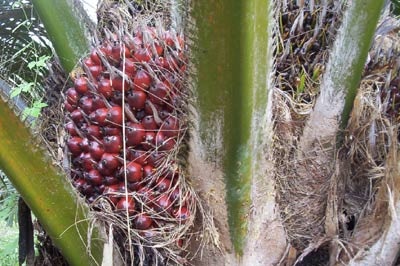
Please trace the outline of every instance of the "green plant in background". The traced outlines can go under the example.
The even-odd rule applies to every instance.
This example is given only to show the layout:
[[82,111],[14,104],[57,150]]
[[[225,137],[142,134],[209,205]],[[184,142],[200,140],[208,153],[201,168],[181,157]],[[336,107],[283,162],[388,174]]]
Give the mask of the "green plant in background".
[[35,75],[34,80],[29,82],[24,80],[18,76],[17,77],[20,81],[20,83],[12,89],[10,96],[12,98],[19,96],[23,96],[30,102],[29,106],[24,109],[22,115],[22,120],[29,116],[34,118],[38,118],[42,109],[48,105],[43,102],[43,95],[44,89],[40,86],[42,86],[40,81],[42,77],[46,74],[47,66],[46,64],[51,57],[47,55],[42,55],[37,58],[37,61],[33,61],[29,62],[27,66]]
[[398,0],[392,0],[393,8],[393,13],[397,15],[398,17],[400,14],[400,1]]
[[11,1],[2,0],[0,3],[1,25],[0,36],[0,43],[2,47],[2,54],[0,57],[0,78],[13,86],[10,98],[19,96],[25,101],[26,107],[23,111],[22,115],[23,119],[30,117],[36,118],[40,115],[41,109],[47,106],[42,99],[45,92],[43,86],[43,79],[46,75],[48,70],[47,64],[52,55],[51,49],[47,40],[43,26],[35,15],[30,2],[25,0]]
[[0,243],[0,265],[18,265],[18,229],[16,225],[17,219],[17,210],[18,194],[15,189],[10,182],[5,176],[3,172],[0,172],[0,236],[1,234]]
[[5,222],[0,221],[0,233],[2,237],[0,239],[0,265],[8,265],[12,266],[15,265],[19,265],[18,262],[18,231],[17,227],[10,227],[4,223]]

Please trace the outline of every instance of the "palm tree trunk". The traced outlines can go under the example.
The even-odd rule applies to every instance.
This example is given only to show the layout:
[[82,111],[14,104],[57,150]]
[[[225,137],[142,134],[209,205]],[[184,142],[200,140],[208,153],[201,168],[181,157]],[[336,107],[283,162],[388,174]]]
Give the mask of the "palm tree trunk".
[[[196,36],[196,43],[193,47],[196,78],[197,114],[194,140],[192,145],[194,153],[191,165],[199,191],[210,199],[208,203],[214,213],[221,232],[222,248],[227,251],[225,260],[233,264],[237,256],[245,263],[265,265],[277,263],[282,255],[286,246],[284,233],[275,212],[274,179],[267,169],[271,165],[266,154],[267,148],[271,146],[271,109],[267,107],[268,97],[272,85],[271,78],[273,53],[272,44],[272,1],[193,1],[193,16],[196,29],[191,35]],[[270,230],[275,230],[275,236],[272,240],[267,235]],[[226,231],[226,224],[229,224],[229,232]]]

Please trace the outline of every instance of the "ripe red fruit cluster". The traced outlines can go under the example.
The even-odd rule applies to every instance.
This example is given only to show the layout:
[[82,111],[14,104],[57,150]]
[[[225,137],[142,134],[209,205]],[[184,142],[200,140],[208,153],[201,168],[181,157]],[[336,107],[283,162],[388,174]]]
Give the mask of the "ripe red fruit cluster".
[[[72,177],[74,186],[91,203],[101,196],[104,196],[114,205],[115,211],[135,216],[134,224],[137,229],[148,229],[153,223],[150,214],[144,211],[143,205],[158,215],[165,215],[185,221],[189,215],[186,201],[179,200],[180,191],[177,182],[180,174],[165,163],[169,154],[175,150],[182,133],[180,118],[180,107],[183,87],[182,80],[185,70],[185,60],[183,54],[183,39],[175,33],[150,27],[145,27],[131,35],[126,35],[119,39],[115,36],[110,37],[91,51],[90,55],[82,60],[83,74],[75,78],[74,85],[65,92],[66,123],[65,128],[69,134],[67,145],[71,159]],[[127,191],[129,197],[124,196]]]

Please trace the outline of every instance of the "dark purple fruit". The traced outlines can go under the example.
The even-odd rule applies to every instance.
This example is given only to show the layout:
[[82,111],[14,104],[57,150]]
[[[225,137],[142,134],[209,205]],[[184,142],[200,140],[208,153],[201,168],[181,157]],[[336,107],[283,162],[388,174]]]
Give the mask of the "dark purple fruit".
[[130,162],[126,167],[126,176],[128,181],[131,182],[139,182],[142,180],[143,176],[143,172],[142,165],[139,164],[135,162]]
[[102,155],[101,162],[105,168],[112,170],[114,170],[121,165],[118,159],[116,154],[105,153]]
[[122,108],[119,106],[112,106],[108,111],[106,117],[107,122],[114,126],[121,125],[122,123]]
[[142,124],[129,122],[126,125],[126,145],[129,146],[136,146],[141,144],[145,139],[145,129]]
[[126,210],[128,211],[129,215],[133,215],[135,211],[135,202],[134,198],[128,197],[128,199],[127,200],[125,196],[122,196],[119,200],[116,206],[116,208],[117,210],[122,212],[122,210],[124,214]]
[[81,145],[82,139],[83,138],[77,137],[72,137],[68,139],[67,144],[68,149],[71,154],[75,156],[79,155],[82,151]]
[[136,90],[130,90],[127,94],[127,101],[130,107],[134,110],[140,110],[144,108],[145,106],[147,95],[144,91]]
[[93,159],[97,161],[101,159],[105,151],[103,145],[99,143],[96,141],[91,141],[89,147],[89,152]]
[[145,91],[150,87],[152,79],[151,78],[149,74],[144,70],[141,69],[137,71],[133,81],[134,89],[134,90],[138,90]]
[[152,220],[149,216],[149,215],[145,213],[141,213],[137,215],[134,220],[134,227],[137,229],[141,230],[145,230],[149,228],[152,224]]
[[117,135],[113,135],[115,136],[106,136],[103,141],[103,144],[105,152],[110,153],[119,153],[122,148],[122,144],[123,145],[121,136]]
[[80,97],[78,93],[75,88],[70,88],[65,92],[67,102],[71,105],[76,106],[78,102]]
[[91,185],[97,186],[101,185],[103,181],[102,178],[102,177],[98,170],[94,169],[93,169],[88,172],[84,174],[84,176],[88,183],[93,184]]
[[84,77],[80,77],[76,79],[74,83],[75,90],[80,94],[86,94],[88,91],[88,83],[86,78]]

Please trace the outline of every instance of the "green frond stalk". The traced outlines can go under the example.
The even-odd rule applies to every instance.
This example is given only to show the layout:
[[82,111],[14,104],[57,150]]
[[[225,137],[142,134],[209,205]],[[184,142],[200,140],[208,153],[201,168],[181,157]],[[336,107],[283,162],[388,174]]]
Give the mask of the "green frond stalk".
[[310,132],[306,129],[304,135],[310,134],[318,138],[318,134],[322,132],[326,135],[336,135],[339,129],[344,129],[347,124],[358,88],[361,79],[361,75],[365,65],[372,40],[381,12],[385,0],[357,0],[351,2],[344,15],[342,26],[339,30],[327,67],[321,87],[321,94],[316,103],[313,113],[310,118],[309,125]]
[[94,265],[102,261],[102,247],[103,243],[99,237],[99,232],[95,227],[90,242],[92,254],[88,254],[87,243],[89,226],[87,205],[81,202],[66,177],[58,171],[48,158],[39,144],[33,142],[33,138],[29,131],[3,100],[0,97],[0,139],[0,167],[8,177],[40,222],[43,227],[71,265]]
[[[231,237],[237,254],[242,255],[243,247],[248,228],[248,218],[251,201],[251,190],[253,171],[253,161],[257,159],[257,153],[261,147],[254,147],[254,139],[262,128],[263,120],[267,99],[268,56],[271,56],[268,46],[268,15],[269,1],[260,0],[254,1],[233,1],[223,0],[193,1],[193,15],[197,30],[196,35],[197,43],[194,49],[197,75],[197,103],[200,116],[200,134],[203,142],[208,150],[221,149],[215,152],[222,155],[222,167],[224,172],[227,193],[226,198],[227,203]],[[218,132],[221,128],[222,143],[216,148],[210,141]]]
[[88,41],[84,33],[83,27],[79,22],[79,21],[73,13],[72,5],[68,4],[68,0],[32,0],[33,5],[45,27],[51,41],[63,67],[66,72],[70,72],[74,67],[80,58],[88,51],[89,45]]

